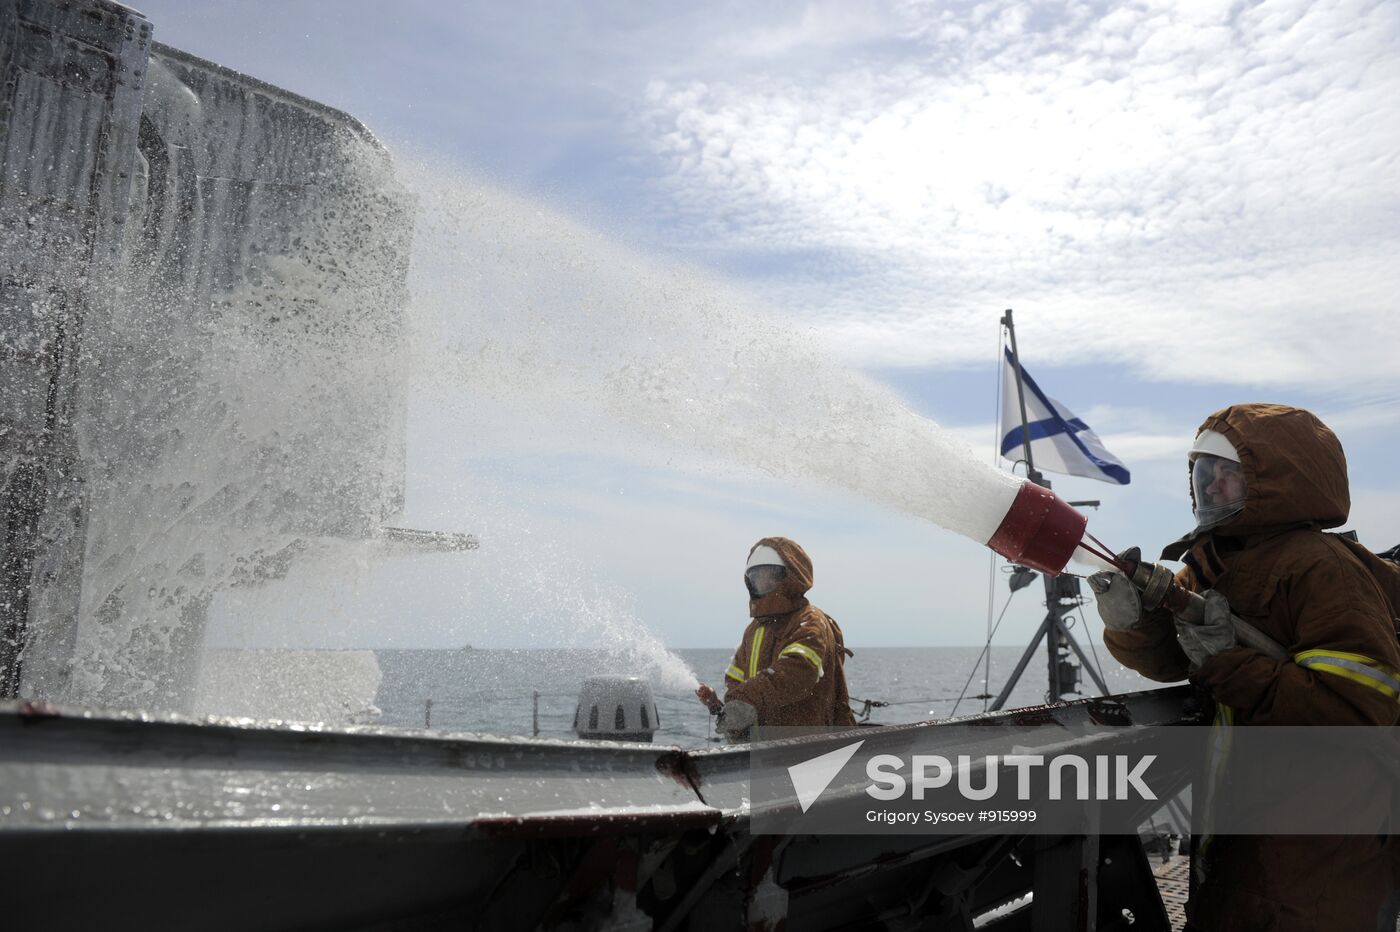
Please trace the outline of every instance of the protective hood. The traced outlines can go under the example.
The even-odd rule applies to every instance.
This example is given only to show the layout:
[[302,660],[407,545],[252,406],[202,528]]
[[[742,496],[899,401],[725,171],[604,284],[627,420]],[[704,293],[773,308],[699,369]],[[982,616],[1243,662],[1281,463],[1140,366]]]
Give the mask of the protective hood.
[[792,540],[782,537],[768,537],[757,542],[750,550],[750,557],[760,546],[772,547],[781,557],[787,569],[786,576],[777,589],[760,598],[749,600],[750,617],[758,617],[786,614],[804,608],[808,604],[805,595],[813,586],[813,573],[812,562],[802,547]]
[[[1350,501],[1346,461],[1340,442],[1330,428],[1306,410],[1275,404],[1258,403],[1230,406],[1207,417],[1200,430],[1213,430],[1228,440],[1238,454],[1246,485],[1245,505],[1239,514],[1210,530],[1218,534],[1240,537],[1304,524],[1326,529],[1344,524],[1349,513]],[[1192,491],[1193,507],[1198,506]]]

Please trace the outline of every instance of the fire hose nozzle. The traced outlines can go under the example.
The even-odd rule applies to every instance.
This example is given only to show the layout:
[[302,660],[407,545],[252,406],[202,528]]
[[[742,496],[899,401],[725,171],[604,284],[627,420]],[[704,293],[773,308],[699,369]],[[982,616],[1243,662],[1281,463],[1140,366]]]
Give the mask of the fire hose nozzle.
[[1162,605],[1175,584],[1174,574],[1164,566],[1143,561],[1138,561],[1131,571],[1126,573],[1134,585],[1140,592],[1144,610],[1151,611]]
[[987,543],[988,547],[1010,561],[1053,576],[1063,571],[1083,537],[1087,524],[1087,517],[1046,488],[1026,480],[1020,488],[999,526]]
[[[1174,575],[1164,567],[1144,561],[1124,560],[1121,569],[1140,591],[1144,610],[1149,611],[1163,605],[1177,617],[1190,624],[1200,625],[1203,621],[1205,601],[1202,595],[1191,591],[1176,583]],[[1252,625],[1232,613],[1231,620],[1238,642],[1274,659],[1288,659],[1289,654],[1279,643]]]

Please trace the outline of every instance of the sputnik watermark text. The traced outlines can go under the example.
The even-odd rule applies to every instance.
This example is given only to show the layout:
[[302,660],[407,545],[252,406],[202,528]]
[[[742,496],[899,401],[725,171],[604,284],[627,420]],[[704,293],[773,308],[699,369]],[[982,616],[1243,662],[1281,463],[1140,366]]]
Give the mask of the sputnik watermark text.
[[946,723],[933,727],[860,728],[819,734],[772,728],[751,745],[749,807],[752,831],[760,834],[813,833],[817,834],[1007,832],[1046,834],[1131,833],[1173,805],[1168,815],[1193,832],[1224,834],[1387,834],[1400,820],[1400,795],[1390,791],[1400,777],[1400,729],[1388,727],[1238,727],[1226,732],[1221,726],[1109,726],[1092,723],[1047,722]]
[[915,826],[920,824],[953,826],[960,825],[969,827],[976,823],[1034,823],[1039,816],[1035,809],[1015,810],[1004,810],[948,811],[926,809],[906,811],[870,810],[866,811],[866,822]]
[[953,786],[964,800],[983,801],[998,797],[1003,766],[1015,771],[1016,799],[1023,801],[1034,799],[1125,800],[1133,797],[1148,801],[1158,797],[1143,778],[1157,755],[1150,754],[1134,759],[1127,755],[1095,755],[1090,759],[1074,754],[1046,755],[988,755],[978,760],[969,755],[958,755],[955,761],[940,755],[913,755],[909,761],[892,754],[871,756],[866,765],[867,776],[872,782],[865,792],[876,800],[891,801],[909,794],[916,800],[923,800],[927,791]]

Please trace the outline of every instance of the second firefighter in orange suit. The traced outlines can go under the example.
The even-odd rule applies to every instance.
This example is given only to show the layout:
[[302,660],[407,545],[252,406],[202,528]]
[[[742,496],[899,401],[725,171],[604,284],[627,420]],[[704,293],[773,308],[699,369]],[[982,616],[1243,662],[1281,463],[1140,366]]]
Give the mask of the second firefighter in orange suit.
[[731,740],[746,740],[753,726],[837,726],[854,724],[844,672],[844,659],[852,653],[846,649],[838,623],[807,600],[806,595],[814,583],[811,559],[799,545],[784,537],[763,538],[751,549],[744,576],[750,597],[749,610],[751,620],[725,676],[725,705],[717,727]]

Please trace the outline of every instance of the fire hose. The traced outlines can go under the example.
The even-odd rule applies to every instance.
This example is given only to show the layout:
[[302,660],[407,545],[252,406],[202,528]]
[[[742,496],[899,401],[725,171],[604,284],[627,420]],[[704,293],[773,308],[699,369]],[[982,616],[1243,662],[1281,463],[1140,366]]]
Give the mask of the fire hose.
[[[1010,495],[1009,507],[984,545],[1013,563],[1054,576],[1062,572],[1077,549],[1083,549],[1123,573],[1142,594],[1144,609],[1165,607],[1185,623],[1200,625],[1204,620],[1205,598],[1179,585],[1171,571],[1157,564],[1113,555],[1113,551],[1087,531],[1087,517],[1046,487],[1027,480]],[[1288,659],[1289,653],[1277,642],[1231,612],[1237,642],[1274,659]],[[711,687],[701,683],[695,693],[713,714],[720,714],[724,705]]]
[[[1164,606],[1177,617],[1190,624],[1200,625],[1204,617],[1205,598],[1200,594],[1190,591],[1178,583],[1170,570],[1157,564],[1114,557],[1108,561],[1123,573],[1141,593],[1145,611]],[[1280,644],[1232,612],[1230,618],[1238,643],[1251,648],[1274,659],[1289,659],[1289,654]]]
[[[1144,608],[1150,610],[1162,605],[1186,623],[1200,625],[1204,619],[1204,597],[1181,586],[1169,569],[1156,564],[1114,556],[1110,549],[1086,530],[1087,518],[1048,489],[1027,481],[1019,491],[987,546],[1013,562],[1053,575],[1061,573],[1076,549],[1083,549],[1122,572],[1142,592]],[[1232,613],[1231,618],[1238,642],[1275,659],[1287,659],[1289,654],[1282,646],[1255,627]]]

